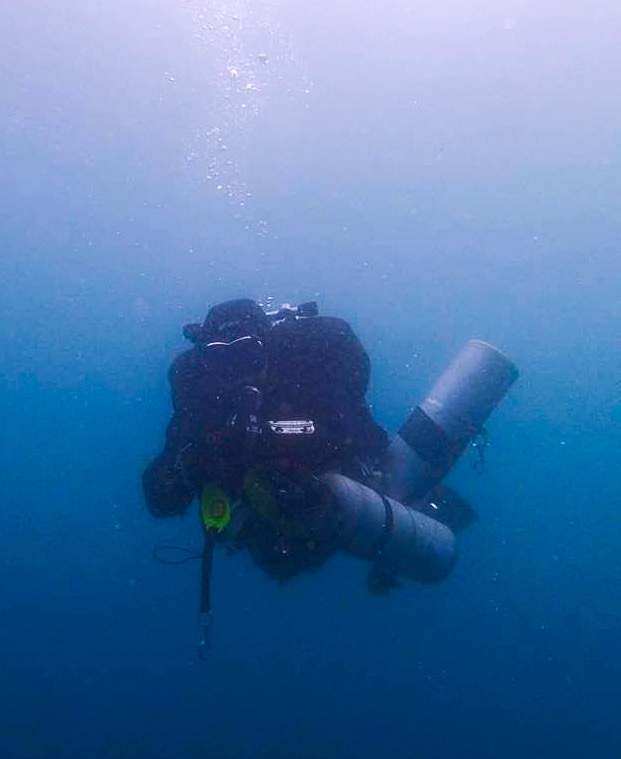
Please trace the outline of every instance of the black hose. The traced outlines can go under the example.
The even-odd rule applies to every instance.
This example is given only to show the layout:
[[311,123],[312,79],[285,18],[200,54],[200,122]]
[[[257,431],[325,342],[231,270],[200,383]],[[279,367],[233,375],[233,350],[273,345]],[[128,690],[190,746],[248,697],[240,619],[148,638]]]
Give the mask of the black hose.
[[198,657],[206,661],[209,657],[210,645],[210,632],[212,617],[211,613],[212,609],[211,602],[211,584],[215,539],[215,535],[213,530],[206,530],[204,549],[202,554],[200,596],[199,603],[199,620],[200,636],[198,648]]

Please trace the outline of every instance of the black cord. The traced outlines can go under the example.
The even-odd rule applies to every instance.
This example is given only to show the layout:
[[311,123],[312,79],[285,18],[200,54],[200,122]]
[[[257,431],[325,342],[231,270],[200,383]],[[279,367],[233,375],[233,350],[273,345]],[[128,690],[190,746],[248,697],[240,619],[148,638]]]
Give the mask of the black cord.
[[369,551],[369,555],[375,560],[379,559],[392,532],[394,523],[394,513],[389,499],[385,496],[381,494],[378,494],[381,499],[385,509],[385,521],[380,535],[376,542]]
[[201,635],[199,640],[198,653],[199,657],[203,660],[208,660],[210,652],[210,633],[212,621],[211,588],[215,536],[213,530],[208,530],[205,534],[205,538],[204,549],[202,553],[200,596],[199,603],[199,627],[201,631]]

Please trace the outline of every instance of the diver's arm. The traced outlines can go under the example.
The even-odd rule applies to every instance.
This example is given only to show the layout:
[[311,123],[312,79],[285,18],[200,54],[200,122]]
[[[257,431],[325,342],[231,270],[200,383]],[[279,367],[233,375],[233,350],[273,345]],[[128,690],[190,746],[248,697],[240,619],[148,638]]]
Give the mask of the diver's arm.
[[359,453],[375,458],[383,456],[389,444],[389,437],[387,432],[373,417],[370,406],[366,402],[360,401],[352,410],[352,426],[357,449]]
[[195,496],[201,481],[201,460],[200,453],[206,419],[209,415],[209,397],[205,392],[207,382],[195,352],[191,350],[177,356],[168,372],[174,412],[166,430],[164,450],[145,469],[142,479],[144,495],[150,513],[157,517],[168,517],[182,514],[187,510]]
[[187,510],[195,496],[195,489],[191,487],[178,470],[167,461],[164,452],[153,460],[144,471],[142,478],[143,491],[148,510],[153,516],[161,518],[182,515]]

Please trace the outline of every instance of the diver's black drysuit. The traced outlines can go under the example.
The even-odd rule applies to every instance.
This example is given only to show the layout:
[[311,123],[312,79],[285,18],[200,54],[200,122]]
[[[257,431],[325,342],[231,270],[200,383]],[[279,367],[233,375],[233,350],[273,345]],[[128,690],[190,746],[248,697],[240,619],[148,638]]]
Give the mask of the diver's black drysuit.
[[[388,435],[374,420],[365,399],[370,377],[370,359],[350,326],[343,319],[316,316],[299,319],[286,319],[273,325],[263,339],[267,361],[258,376],[223,379],[212,372],[198,345],[175,358],[169,373],[174,414],[167,428],[164,451],[144,470],[143,485],[148,508],[153,515],[163,517],[183,514],[206,483],[216,483],[233,498],[248,498],[248,476],[259,481],[262,493],[267,490],[278,507],[270,511],[260,502],[237,537],[237,547],[248,549],[257,563],[271,576],[284,580],[302,570],[317,569],[333,551],[337,528],[332,517],[321,508],[321,501],[314,489],[314,475],[335,470],[359,480],[378,462],[388,444]],[[278,435],[269,421],[305,420],[313,423],[313,434]],[[247,418],[253,419],[252,432],[248,432]]]

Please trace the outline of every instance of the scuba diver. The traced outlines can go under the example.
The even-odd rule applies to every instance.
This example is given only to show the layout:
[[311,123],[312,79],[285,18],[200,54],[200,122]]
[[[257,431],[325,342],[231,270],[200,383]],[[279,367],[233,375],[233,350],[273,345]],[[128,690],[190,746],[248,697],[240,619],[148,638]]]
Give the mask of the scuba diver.
[[[269,315],[253,300],[239,299],[212,307],[203,325],[186,325],[184,333],[195,345],[174,360],[169,373],[174,414],[167,428],[164,450],[145,470],[143,484],[147,505],[153,516],[164,517],[183,514],[197,495],[205,509],[210,509],[209,498],[235,512],[243,505],[243,526],[237,518],[232,544],[237,548],[246,548],[260,567],[270,576],[283,581],[304,570],[316,570],[337,549],[336,523],[320,493],[323,487],[316,477],[325,472],[338,472],[365,483],[377,469],[388,445],[388,434],[374,421],[365,397],[370,376],[370,359],[350,326],[342,319],[318,316],[315,303],[304,304],[295,310],[286,306]],[[229,538],[219,523],[218,537]]]
[[483,462],[485,421],[519,375],[513,363],[493,346],[478,340],[469,341],[392,439],[373,417],[365,398],[370,378],[370,358],[348,323],[340,318],[320,316],[314,302],[267,312],[255,300],[239,299],[212,306],[203,324],[185,325],[184,335],[194,346],[175,358],[169,372],[173,410],[162,452],[147,466],[142,479],[147,508],[156,518],[183,515],[197,498],[206,538],[203,566],[201,611],[208,615],[211,562],[215,543],[249,552],[255,563],[270,577],[283,583],[304,571],[316,571],[337,551],[371,562],[367,582],[370,592],[383,595],[405,578],[427,583],[446,579],[455,565],[454,535],[477,518],[468,502],[441,482],[467,447],[474,443]]

